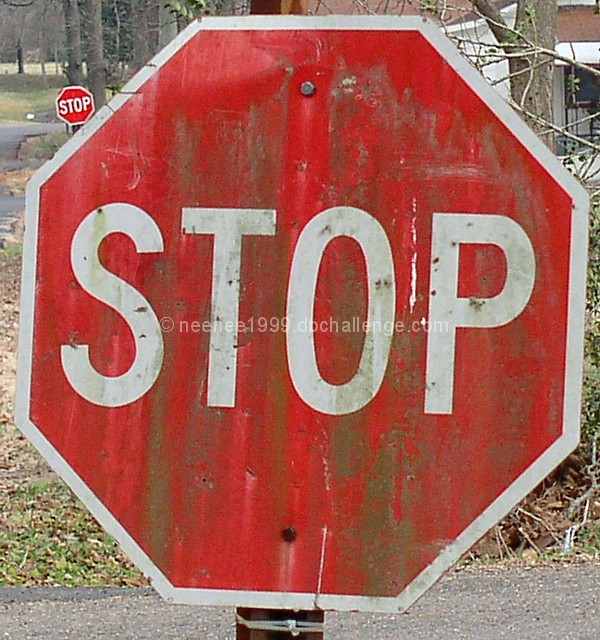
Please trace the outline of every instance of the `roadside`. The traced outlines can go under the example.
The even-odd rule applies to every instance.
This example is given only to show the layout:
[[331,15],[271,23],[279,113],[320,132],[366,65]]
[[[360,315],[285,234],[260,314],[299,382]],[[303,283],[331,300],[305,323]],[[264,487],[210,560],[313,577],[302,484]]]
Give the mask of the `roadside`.
[[8,123],[35,122],[56,122],[54,101],[58,92],[66,83],[66,79],[63,74],[57,75],[50,75],[5,73],[0,75],[0,122]]
[[35,585],[138,586],[148,584],[141,575],[118,549],[116,543],[106,534],[18,430],[14,424],[13,414],[16,372],[16,356],[21,259],[19,241],[22,230],[18,227],[0,254],[0,584],[30,586]]
[[[0,169],[2,173],[34,168],[41,165],[46,158],[42,144],[42,155],[28,154],[27,141],[50,134],[54,136],[65,132],[65,126],[58,121],[55,110],[54,101],[60,87],[64,86],[65,81],[63,77],[58,75],[50,75],[44,76],[24,74],[0,74]],[[4,203],[4,210],[11,205]],[[63,135],[62,145],[67,136]],[[6,199],[6,190],[3,195]]]
[[[20,152],[22,145],[30,138],[65,131],[65,125],[57,122],[41,123],[10,123],[0,122],[0,165],[3,171],[11,171],[23,168],[27,166],[31,166],[31,160],[23,158]],[[41,164],[42,160],[40,158],[38,164]]]
[[[506,638],[528,640],[594,640],[600,636],[600,565],[573,565],[549,568],[451,572],[405,614],[379,615],[352,613],[326,613],[326,640],[397,640],[404,637],[413,640],[494,640]],[[151,589],[30,589],[0,588],[0,626],[7,640],[97,640],[123,638],[130,640],[232,640],[235,636],[234,609],[226,608],[171,605],[163,601]]]
[[63,125],[56,123],[0,123],[0,249],[4,246],[21,219],[25,208],[25,185],[38,167],[64,143],[67,137]]
[[118,549],[113,540],[99,528],[97,524],[16,428],[13,422],[22,238],[26,183],[35,172],[67,139],[63,124],[0,124],[0,584],[32,585],[36,584],[141,586],[148,583]]

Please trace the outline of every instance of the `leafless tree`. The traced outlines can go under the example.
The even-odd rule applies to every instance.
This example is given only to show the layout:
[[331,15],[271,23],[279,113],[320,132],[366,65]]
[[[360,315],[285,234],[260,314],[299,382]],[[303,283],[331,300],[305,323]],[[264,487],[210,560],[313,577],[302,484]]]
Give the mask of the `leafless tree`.
[[67,62],[65,71],[67,75],[69,83],[75,85],[83,84],[84,79],[83,68],[82,46],[81,33],[81,16],[79,6],[77,0],[62,0],[62,4],[64,13]]
[[[510,72],[509,79],[512,98],[523,110],[532,127],[545,137],[546,143],[552,146],[553,136],[544,132],[544,126],[541,122],[553,122],[553,75],[554,59],[544,52],[553,50],[557,41],[557,26],[558,4],[557,0],[518,0],[515,24],[514,28],[509,27],[496,5],[489,0],[473,0],[473,6],[482,15],[508,59]],[[532,118],[528,115],[534,113],[536,117]]]
[[[510,25],[489,0],[472,0],[475,16],[486,23],[497,42],[484,41],[477,36],[477,30],[463,31],[449,28],[448,24],[442,22],[442,26],[477,68],[484,73],[488,67],[503,62],[507,63],[507,75],[494,79],[494,84],[508,83],[510,87],[510,102],[552,149],[556,150],[557,137],[570,141],[569,147],[574,151],[571,157],[566,157],[565,161],[592,190],[594,197],[600,197],[600,192],[596,187],[599,175],[600,157],[600,145],[594,138],[578,136],[576,124],[584,124],[583,120],[567,126],[557,124],[553,110],[554,86],[553,75],[556,62],[600,78],[600,70],[557,52],[557,0],[519,0],[514,25]],[[600,116],[597,112],[581,117],[590,121]]]
[[102,16],[102,0],[84,0],[83,5],[84,12],[83,17],[83,22],[86,38],[86,57],[88,80],[88,86],[94,96],[95,103],[97,108],[105,104],[106,100],[106,71],[104,57]]

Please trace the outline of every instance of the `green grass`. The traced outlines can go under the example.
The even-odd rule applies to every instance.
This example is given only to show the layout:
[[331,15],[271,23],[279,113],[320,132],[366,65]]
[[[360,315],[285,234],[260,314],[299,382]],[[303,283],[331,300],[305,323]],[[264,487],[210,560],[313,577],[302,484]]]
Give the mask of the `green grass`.
[[101,530],[95,521],[62,482],[46,482],[28,487],[16,487],[0,493],[0,585],[103,586],[121,586],[145,584],[143,577],[119,550],[115,542]]
[[[21,257],[23,252],[22,244],[11,244],[6,245],[3,249],[0,249],[0,255],[11,257]],[[2,434],[2,430],[0,428],[0,435]]]
[[582,550],[580,551],[590,557],[600,558],[600,525],[592,523],[582,527],[580,531],[577,534],[577,539],[578,547]]
[[54,102],[59,89],[67,83],[63,76],[13,75],[7,75],[0,75],[0,121],[27,121],[27,114],[34,114],[38,119],[40,115],[47,113],[53,113],[55,108]]
[[52,158],[55,154],[71,137],[64,131],[60,131],[42,136],[37,136],[26,143],[21,149],[21,154],[24,160],[47,160]]

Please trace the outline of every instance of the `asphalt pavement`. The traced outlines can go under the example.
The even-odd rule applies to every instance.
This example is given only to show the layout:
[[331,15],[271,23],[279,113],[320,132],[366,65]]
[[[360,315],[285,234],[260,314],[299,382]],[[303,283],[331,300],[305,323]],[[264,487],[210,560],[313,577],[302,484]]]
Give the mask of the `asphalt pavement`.
[[[406,614],[384,615],[349,613],[327,613],[325,639],[330,640],[482,640],[597,640],[600,636],[600,565],[584,564],[533,568],[451,572],[429,592]],[[0,638],[15,640],[41,639],[48,640],[87,640],[110,639],[145,640],[235,640],[234,610],[230,608],[194,607],[166,604],[150,589],[42,588],[23,589],[0,587]]]
[[11,169],[18,165],[17,154],[20,144],[29,137],[47,134],[56,131],[64,130],[64,125],[57,123],[10,123],[8,124],[0,124],[0,167]]
[[[21,144],[29,137],[41,135],[64,129],[64,125],[53,123],[17,123],[13,124],[0,124],[0,172],[13,170],[21,168],[26,164],[18,159],[18,151]],[[14,197],[7,186],[0,184],[0,246],[4,239],[11,231],[17,218],[25,210],[25,197]]]

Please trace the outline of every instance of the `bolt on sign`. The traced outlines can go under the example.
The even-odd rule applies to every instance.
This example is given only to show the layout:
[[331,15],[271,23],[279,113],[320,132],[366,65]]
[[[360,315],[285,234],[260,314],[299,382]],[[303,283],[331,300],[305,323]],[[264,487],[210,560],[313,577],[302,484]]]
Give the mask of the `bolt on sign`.
[[95,107],[93,95],[88,89],[80,86],[69,86],[62,89],[56,99],[57,116],[66,123],[73,126],[77,125],[81,125],[88,121],[95,111]]
[[17,416],[22,429],[164,596],[177,602],[278,608],[396,611],[405,609],[574,448],[578,441],[587,241],[585,192],[434,26],[424,20],[383,17],[256,17],[195,20],[35,176],[28,190]]

